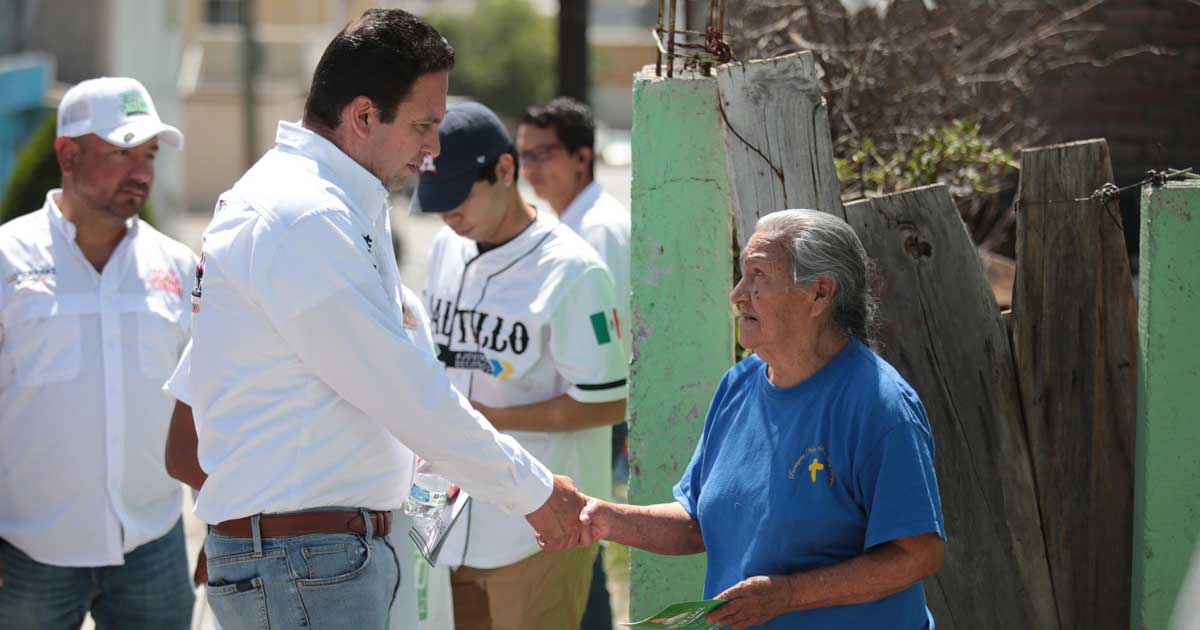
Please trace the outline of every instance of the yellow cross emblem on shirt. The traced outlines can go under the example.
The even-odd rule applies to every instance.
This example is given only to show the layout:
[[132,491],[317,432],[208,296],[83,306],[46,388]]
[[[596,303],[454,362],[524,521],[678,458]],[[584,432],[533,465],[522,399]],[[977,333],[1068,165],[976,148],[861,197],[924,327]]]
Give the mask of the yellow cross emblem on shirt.
[[818,459],[814,458],[808,467],[810,474],[812,482],[815,483],[816,481],[817,472],[826,468]]

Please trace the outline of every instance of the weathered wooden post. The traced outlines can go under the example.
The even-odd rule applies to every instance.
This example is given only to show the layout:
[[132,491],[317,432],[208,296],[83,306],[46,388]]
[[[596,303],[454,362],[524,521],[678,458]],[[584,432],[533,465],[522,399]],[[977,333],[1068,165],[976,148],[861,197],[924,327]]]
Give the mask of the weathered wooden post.
[[758,218],[773,211],[792,208],[818,209],[844,218],[826,105],[819,88],[812,53],[807,51],[765,60],[724,64],[717,69],[720,95],[720,114],[735,216],[735,228],[739,245],[744,246],[752,234]]
[[939,630],[1029,629],[1052,630],[1059,627],[1053,597],[1008,334],[983,271],[976,249],[945,186],[938,185],[847,204],[845,213],[877,268],[881,315],[880,341],[883,355],[918,392],[926,408],[935,437],[935,457],[948,541],[943,569],[925,583],[928,600]]
[[1100,630],[1125,628],[1129,617],[1133,491],[1132,470],[1137,387],[1136,309],[1117,200],[1091,195],[1113,179],[1106,141],[1091,140],[1022,151],[1016,236],[1017,272],[1013,303],[1013,347],[1060,626],[1065,630]]
[[1136,630],[1165,630],[1200,533],[1200,425],[1196,421],[1200,403],[1200,354],[1200,332],[1195,323],[1200,307],[1200,181],[1168,183],[1164,188],[1144,187],[1142,197],[1140,300],[1139,308],[1138,409],[1134,497],[1132,627]]
[[[673,501],[672,490],[690,460],[701,433],[707,407],[721,377],[733,362],[732,312],[728,299],[732,278],[732,227],[715,78],[676,73],[676,78],[655,77],[653,65],[634,76],[632,218],[633,353],[629,418],[631,438],[630,501],[641,505]],[[631,554],[631,618],[641,619],[674,602],[700,599],[703,593],[704,557],[670,558],[633,550]]]

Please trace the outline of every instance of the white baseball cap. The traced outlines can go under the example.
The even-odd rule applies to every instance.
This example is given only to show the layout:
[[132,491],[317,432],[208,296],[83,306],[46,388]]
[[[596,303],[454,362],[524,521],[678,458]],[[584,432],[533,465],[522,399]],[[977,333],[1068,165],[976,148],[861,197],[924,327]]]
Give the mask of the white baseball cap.
[[57,118],[57,136],[77,137],[89,134],[95,134],[111,144],[125,149],[139,145],[159,135],[163,143],[176,149],[183,149],[184,135],[176,128],[162,122],[145,87],[135,79],[120,77],[103,77],[83,81],[68,90],[59,104]]

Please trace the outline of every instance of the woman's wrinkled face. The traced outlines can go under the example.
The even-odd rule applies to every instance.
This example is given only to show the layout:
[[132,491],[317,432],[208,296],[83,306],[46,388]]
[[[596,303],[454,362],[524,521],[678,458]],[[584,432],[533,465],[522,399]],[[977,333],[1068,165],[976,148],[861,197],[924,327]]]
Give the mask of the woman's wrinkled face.
[[741,254],[742,278],[732,291],[730,298],[738,313],[738,340],[741,345],[757,352],[766,347],[788,347],[804,339],[804,328],[810,320],[808,316],[809,301],[805,287],[796,284],[792,277],[786,245],[781,239],[760,231],[755,233]]

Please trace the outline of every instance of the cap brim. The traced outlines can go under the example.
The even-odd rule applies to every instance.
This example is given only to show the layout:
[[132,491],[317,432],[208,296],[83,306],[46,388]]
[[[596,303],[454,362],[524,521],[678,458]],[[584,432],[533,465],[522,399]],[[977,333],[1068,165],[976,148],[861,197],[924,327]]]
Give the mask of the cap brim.
[[453,210],[459,206],[467,199],[478,176],[478,171],[469,171],[456,175],[440,175],[432,173],[424,173],[420,175],[417,187],[410,206],[410,212],[437,213],[444,213]]
[[178,150],[182,150],[184,143],[184,136],[177,128],[150,117],[146,117],[114,128],[95,133],[109,144],[124,148],[129,148],[140,145],[157,136],[161,143]]

